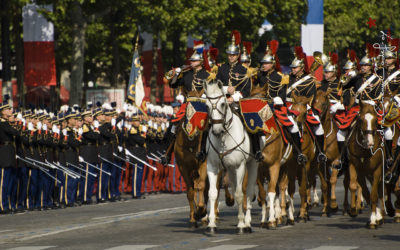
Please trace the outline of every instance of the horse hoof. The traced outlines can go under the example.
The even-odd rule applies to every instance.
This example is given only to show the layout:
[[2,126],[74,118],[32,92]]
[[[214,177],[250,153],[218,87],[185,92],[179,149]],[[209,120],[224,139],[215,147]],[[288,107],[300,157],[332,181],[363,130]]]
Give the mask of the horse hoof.
[[351,208],[349,212],[348,210],[348,214],[351,216],[349,217],[357,217],[358,213],[358,212],[356,208]]
[[321,215],[321,217],[328,217],[328,214],[325,212],[324,211]]
[[248,227],[244,228],[244,233],[245,233],[249,234],[253,232],[252,231],[251,227]]
[[198,228],[197,222],[190,222],[190,228],[195,229],[193,228]]
[[329,213],[336,213],[338,210],[338,206],[337,206],[333,208],[331,207],[329,207]]
[[225,202],[228,207],[230,207],[234,206],[234,199],[226,198]]
[[282,220],[282,225],[286,225],[288,221],[288,217],[285,215],[286,216],[282,216],[281,222]]
[[364,213],[363,212],[361,207],[359,210],[358,208],[358,213],[360,214]]
[[400,217],[395,217],[394,219],[394,223],[400,223]]
[[319,207],[320,206],[318,202],[314,202],[312,205],[312,207]]
[[241,235],[244,234],[245,230],[244,228],[238,228],[237,230],[237,234]]
[[216,227],[208,227],[207,230],[208,233],[212,234],[216,234],[217,230]]
[[267,223],[263,222],[260,223],[260,228],[267,228]]
[[291,226],[295,225],[295,221],[294,220],[290,220],[290,219],[287,221],[287,225],[293,225]]
[[377,220],[377,224],[378,226],[382,226],[384,222],[382,218],[381,220]]
[[275,230],[277,227],[276,222],[268,222],[267,227],[267,228],[271,230]]
[[373,224],[367,223],[367,228],[370,229],[378,229],[378,226],[375,224]]
[[305,217],[300,217],[299,215],[298,220],[298,222],[301,223],[306,223],[307,222],[307,218]]

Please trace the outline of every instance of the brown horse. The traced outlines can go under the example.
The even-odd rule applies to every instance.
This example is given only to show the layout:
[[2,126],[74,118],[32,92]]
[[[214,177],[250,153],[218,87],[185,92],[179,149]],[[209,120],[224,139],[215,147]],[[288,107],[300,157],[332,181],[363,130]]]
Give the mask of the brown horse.
[[351,204],[349,214],[353,217],[357,216],[356,199],[356,193],[358,186],[358,182],[365,182],[365,178],[372,180],[370,199],[371,203],[371,215],[369,224],[369,228],[374,229],[382,218],[382,214],[380,208],[377,207],[379,198],[382,198],[383,194],[382,185],[382,170],[384,158],[384,149],[381,144],[382,141],[380,137],[377,133],[377,125],[378,127],[377,114],[375,108],[375,103],[371,100],[367,101],[360,101],[360,113],[357,122],[348,139],[349,165],[351,200]]
[[190,210],[190,225],[193,227],[197,227],[197,220],[202,218],[207,215],[208,187],[209,189],[207,178],[207,162],[199,163],[196,157],[196,152],[198,152],[200,148],[202,136],[202,132],[192,138],[188,137],[182,126],[182,122],[180,122],[177,128],[176,138],[174,146],[174,151],[176,162],[179,168],[179,170],[187,186],[187,198],[189,202]]

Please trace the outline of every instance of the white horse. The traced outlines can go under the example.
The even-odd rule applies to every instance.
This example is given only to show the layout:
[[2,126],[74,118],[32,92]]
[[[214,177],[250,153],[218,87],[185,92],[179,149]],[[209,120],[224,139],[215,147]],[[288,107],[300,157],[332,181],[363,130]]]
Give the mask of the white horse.
[[[207,173],[210,185],[209,194],[209,202],[210,206],[208,230],[214,234],[216,230],[216,225],[215,206],[218,194],[217,185],[217,178],[218,174],[222,169],[226,168],[234,192],[234,196],[238,206],[238,233],[251,233],[251,200],[254,194],[257,174],[257,163],[255,159],[249,155],[251,151],[251,145],[249,137],[241,120],[238,115],[233,112],[222,90],[222,83],[219,81],[213,81],[204,85],[207,102],[210,125],[210,130],[207,142]],[[246,188],[246,207],[243,206],[243,199],[244,195],[242,187],[245,174],[247,168],[248,174],[248,184]],[[244,214],[244,209],[246,209],[246,214]]]

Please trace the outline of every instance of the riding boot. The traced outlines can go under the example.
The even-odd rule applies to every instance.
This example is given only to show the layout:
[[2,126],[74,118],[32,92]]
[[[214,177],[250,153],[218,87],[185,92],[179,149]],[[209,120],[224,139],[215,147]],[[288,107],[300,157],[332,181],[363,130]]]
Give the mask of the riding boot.
[[293,151],[294,155],[297,159],[298,164],[300,164],[301,165],[306,163],[308,159],[307,158],[302,152],[300,137],[299,133],[297,132],[293,133],[291,133],[292,140],[294,144],[294,149]]
[[163,165],[167,165],[169,162],[171,158],[172,151],[173,151],[176,138],[176,136],[175,132],[171,130],[172,131],[169,131],[168,141],[168,145],[169,145],[165,153],[165,154],[160,157],[161,158],[161,162],[159,162]]
[[196,153],[196,157],[199,162],[204,162],[206,158],[206,146],[208,135],[208,131],[206,130],[204,130],[202,136],[201,142],[200,151]]
[[385,145],[386,157],[386,161],[385,168],[388,169],[392,166],[394,159],[392,156],[392,140],[385,140]]
[[252,144],[253,150],[255,157],[255,158],[257,162],[261,162],[264,158],[261,151],[260,150],[260,144],[259,140],[260,136],[256,133],[254,134],[250,134],[250,139]]
[[317,161],[321,163],[325,163],[327,160],[327,158],[324,152],[324,142],[325,136],[323,135],[316,135],[316,141],[318,145],[319,152],[317,157]]

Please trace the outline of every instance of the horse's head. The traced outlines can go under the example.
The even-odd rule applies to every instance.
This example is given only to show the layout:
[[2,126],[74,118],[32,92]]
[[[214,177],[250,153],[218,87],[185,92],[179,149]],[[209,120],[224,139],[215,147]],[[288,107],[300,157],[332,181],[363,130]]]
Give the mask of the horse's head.
[[330,88],[328,91],[318,90],[317,91],[315,99],[313,101],[313,108],[314,108],[321,111],[321,114],[325,114],[328,110],[330,106],[329,95],[331,92]]
[[384,97],[383,98],[383,107],[386,113],[387,112],[388,112],[394,100],[393,96],[385,93]]
[[302,124],[306,121],[307,113],[307,105],[309,105],[311,103],[312,99],[312,97],[305,97],[296,95],[296,94],[294,91],[292,94],[293,103],[291,107],[291,110],[298,114],[296,118],[297,123]]
[[217,80],[212,80],[204,83],[204,87],[205,93],[207,100],[206,105],[207,103],[209,118],[209,123],[211,127],[211,130],[214,135],[218,136],[222,135],[226,128],[227,119],[226,118],[228,113],[230,109],[222,87],[223,85],[221,81]]
[[371,100],[363,100],[365,101],[360,101],[360,111],[359,120],[361,127],[361,133],[363,137],[363,140],[368,148],[372,148],[374,145],[374,137],[377,131],[378,122],[377,121],[377,114],[375,110],[375,102]]

